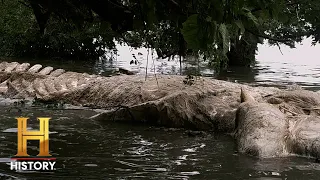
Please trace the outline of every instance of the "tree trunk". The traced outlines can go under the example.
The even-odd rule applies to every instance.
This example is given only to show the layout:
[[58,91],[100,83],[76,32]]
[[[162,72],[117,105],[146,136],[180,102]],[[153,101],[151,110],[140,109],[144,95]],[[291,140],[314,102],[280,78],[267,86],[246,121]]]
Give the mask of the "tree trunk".
[[258,42],[259,44],[259,39],[253,35],[248,33],[246,33],[242,36],[241,40],[235,40],[231,42],[231,46],[230,50],[227,54],[229,60],[228,65],[229,66],[237,66],[248,67],[251,65],[255,62],[255,58]]

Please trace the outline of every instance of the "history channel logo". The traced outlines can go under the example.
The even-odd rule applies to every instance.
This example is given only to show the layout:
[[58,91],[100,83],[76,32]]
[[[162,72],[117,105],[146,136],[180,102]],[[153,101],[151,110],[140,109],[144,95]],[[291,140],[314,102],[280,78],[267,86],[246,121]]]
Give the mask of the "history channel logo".
[[[17,128],[18,129],[17,134],[17,154],[11,158],[10,167],[11,170],[22,171],[51,171],[55,170],[54,165],[55,167],[56,161],[55,163],[56,158],[53,158],[49,153],[49,120],[52,118],[45,117],[37,118],[40,122],[39,131],[31,130],[27,130],[27,120],[30,118],[20,117],[16,118],[18,123]],[[28,155],[27,150],[27,140],[39,140],[39,154],[36,156],[32,156]]]

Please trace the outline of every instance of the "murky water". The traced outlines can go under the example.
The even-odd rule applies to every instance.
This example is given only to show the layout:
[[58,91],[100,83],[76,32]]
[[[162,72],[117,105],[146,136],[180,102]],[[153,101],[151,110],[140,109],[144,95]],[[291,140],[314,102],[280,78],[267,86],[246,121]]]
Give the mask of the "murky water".
[[[314,163],[312,159],[300,157],[294,157],[260,160],[237,153],[233,139],[226,135],[221,135],[210,133],[193,137],[184,130],[158,128],[140,124],[122,124],[110,122],[94,122],[87,120],[94,112],[83,110],[55,110],[44,108],[22,108],[22,113],[15,111],[9,111],[10,105],[6,106],[2,104],[0,108],[0,179],[119,179],[300,179],[319,179],[320,173],[320,164]],[[320,84],[319,76],[320,68],[320,62],[308,60],[298,61],[281,56],[282,60],[275,58],[267,58],[262,51],[258,56],[259,61],[255,67],[249,69],[239,68],[233,68],[218,77],[225,80],[264,85],[275,85],[280,86],[295,83],[311,89],[317,89]],[[11,157],[15,155],[17,150],[16,117],[21,115],[30,117],[29,127],[37,129],[39,124],[35,119],[40,116],[52,117],[50,124],[50,150],[52,155],[57,158],[57,170],[52,173],[24,173],[11,171],[8,163]],[[144,49],[140,49],[114,56],[115,61],[101,60],[96,63],[88,64],[73,63],[61,61],[43,61],[37,63],[83,72],[83,71],[105,75],[114,73],[117,67],[123,67],[141,74],[145,73],[147,63],[146,58],[148,51]],[[180,74],[180,66],[179,59],[170,60],[152,60],[152,53],[149,52],[147,73]],[[198,63],[190,58],[188,63],[182,64],[181,74],[194,73],[198,71],[204,76],[214,76],[214,70],[206,67],[206,63]],[[37,155],[37,143],[32,141],[28,147],[29,154]],[[130,65],[131,60],[137,60]],[[268,49],[274,53],[278,51]]]
[[[4,178],[49,179],[318,179],[320,172],[320,166],[309,159],[296,157],[260,160],[239,154],[235,151],[235,145],[231,137],[209,133],[194,137],[182,130],[151,127],[145,125],[121,124],[110,122],[88,122],[87,118],[93,114],[89,111],[69,110],[25,109],[20,113],[9,111],[9,106],[1,107],[0,137],[1,141],[0,148],[0,177]],[[52,173],[20,173],[9,170],[9,158],[16,154],[16,122],[14,118],[19,115],[30,117],[29,128],[38,129],[36,117],[43,116],[53,117],[50,123],[50,152],[57,160],[56,171]],[[37,155],[37,143],[31,142],[28,147],[28,154]]]

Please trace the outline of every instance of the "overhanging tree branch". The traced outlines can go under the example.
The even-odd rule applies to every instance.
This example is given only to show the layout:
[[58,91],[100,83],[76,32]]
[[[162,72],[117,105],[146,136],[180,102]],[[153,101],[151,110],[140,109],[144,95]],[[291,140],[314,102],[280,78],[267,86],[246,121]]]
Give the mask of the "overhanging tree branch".
[[[286,6],[291,6],[298,5],[304,2],[302,1],[298,1],[296,2],[291,2],[286,4]],[[264,10],[264,8],[258,7],[259,8],[255,8],[251,10],[251,14],[252,13],[259,11]]]
[[256,36],[267,39],[278,42],[282,42],[283,43],[293,41],[289,39],[281,39],[272,37],[265,34],[260,34],[255,32],[248,29],[245,29],[246,31]]
[[28,4],[22,1],[17,1],[20,3],[25,6],[29,8],[33,8],[29,5],[31,4]]

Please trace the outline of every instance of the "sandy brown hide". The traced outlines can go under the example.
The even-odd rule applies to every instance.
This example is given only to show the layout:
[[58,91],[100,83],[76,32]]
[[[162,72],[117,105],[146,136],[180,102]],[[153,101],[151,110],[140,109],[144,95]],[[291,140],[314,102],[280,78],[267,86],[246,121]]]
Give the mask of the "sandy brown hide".
[[[291,154],[297,154],[306,156],[319,157],[320,153],[320,119],[318,113],[310,113],[320,105],[320,95],[317,93],[304,90],[295,90],[291,91],[284,91],[276,93],[266,99],[268,103],[256,101],[249,97],[244,97],[251,94],[247,91],[241,94],[242,99],[247,99],[248,101],[243,102],[238,108],[236,120],[236,130],[235,134],[238,144],[239,151],[248,154],[260,157],[264,157],[268,158],[273,157],[283,156]],[[305,110],[309,108],[309,112]]]

